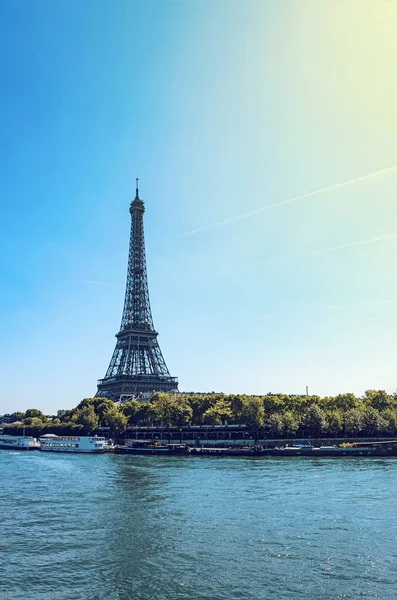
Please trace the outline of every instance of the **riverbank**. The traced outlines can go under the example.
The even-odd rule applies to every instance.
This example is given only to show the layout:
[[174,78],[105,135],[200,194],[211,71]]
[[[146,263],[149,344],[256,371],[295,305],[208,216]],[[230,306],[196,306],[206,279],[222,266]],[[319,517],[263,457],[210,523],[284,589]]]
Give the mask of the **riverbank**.
[[[378,442],[387,441],[397,436],[343,436],[339,437],[333,436],[295,436],[265,437],[260,435],[256,437],[250,432],[245,425],[226,425],[212,427],[208,426],[184,427],[179,428],[173,427],[128,427],[123,435],[119,437],[120,443],[127,444],[139,440],[155,442],[160,444],[183,443],[193,447],[203,446],[202,447],[258,446],[270,447],[309,443],[314,446],[325,445],[339,445],[343,443],[370,442]],[[102,427],[98,429],[98,435],[110,436],[109,427]]]
[[233,444],[237,440],[243,440],[250,444],[289,439],[343,439],[375,437],[392,438],[397,436],[397,394],[388,394],[383,390],[368,390],[359,398],[349,393],[333,397],[301,396],[269,393],[261,396],[210,394],[178,394],[154,393],[151,398],[144,401],[132,400],[115,404],[107,398],[85,398],[75,408],[57,411],[57,415],[46,415],[36,408],[0,416],[0,425],[8,435],[28,435],[39,437],[49,433],[60,435],[100,435],[107,430],[109,437],[149,439],[150,436],[170,442],[185,442],[197,439],[201,442],[225,440]]
[[193,456],[238,457],[256,457],[260,458],[275,457],[330,457],[334,458],[343,457],[397,457],[397,439],[380,442],[358,442],[350,444],[334,445],[330,446],[324,445],[316,447],[309,444],[300,444],[272,447],[257,446],[203,447],[191,447],[186,444],[163,444],[138,441],[120,446],[109,446],[108,451],[118,454],[134,455]]

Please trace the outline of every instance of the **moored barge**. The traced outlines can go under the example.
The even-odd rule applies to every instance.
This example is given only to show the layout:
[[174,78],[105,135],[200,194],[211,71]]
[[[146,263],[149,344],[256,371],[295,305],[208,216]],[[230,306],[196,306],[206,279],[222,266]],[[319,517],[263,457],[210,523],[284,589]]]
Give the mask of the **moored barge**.
[[37,439],[30,436],[22,436],[4,435],[0,435],[0,449],[30,450],[39,449],[40,445],[37,440]]
[[139,440],[129,443],[124,446],[119,446],[115,448],[114,452],[120,454],[149,454],[172,455],[185,455],[190,453],[191,451],[190,447],[186,444],[161,444],[143,440]]
[[239,447],[208,447],[202,446],[192,448],[185,444],[161,444],[143,440],[132,442],[124,446],[117,446],[114,451],[120,454],[137,454],[180,455],[224,457],[240,456],[251,457],[282,457],[286,458],[299,457],[378,457],[397,456],[397,440],[374,442],[356,442],[339,446],[325,446],[313,447],[310,443],[274,448],[268,448],[261,446]]
[[286,457],[290,456],[327,457],[342,457],[347,456],[356,457],[371,456],[376,457],[397,456],[397,440],[389,440],[391,441],[357,442],[335,446],[321,446],[317,447],[301,446],[288,446],[281,448],[276,448],[272,451],[274,456],[282,456]]

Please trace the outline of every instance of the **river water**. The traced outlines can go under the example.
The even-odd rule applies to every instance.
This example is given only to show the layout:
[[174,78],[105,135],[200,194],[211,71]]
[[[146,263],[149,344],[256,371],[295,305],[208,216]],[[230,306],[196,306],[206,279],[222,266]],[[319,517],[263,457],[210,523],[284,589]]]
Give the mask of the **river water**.
[[397,459],[222,458],[101,455],[73,455],[32,452],[0,451],[0,600],[206,600],[285,599],[326,600],[348,598],[395,599],[397,595]]

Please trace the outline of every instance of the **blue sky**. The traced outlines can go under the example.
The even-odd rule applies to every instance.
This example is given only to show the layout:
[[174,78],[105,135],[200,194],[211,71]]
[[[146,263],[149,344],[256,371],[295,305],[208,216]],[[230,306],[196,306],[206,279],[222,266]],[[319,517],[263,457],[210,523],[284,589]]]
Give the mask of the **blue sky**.
[[[96,391],[96,380],[105,375],[121,319],[129,233],[129,208],[137,176],[146,206],[145,223],[150,295],[159,341],[171,374],[179,377],[181,390],[263,393],[269,392],[304,393],[305,388],[324,396],[350,390],[360,395],[368,388],[396,389],[397,223],[397,182],[396,45],[397,4],[391,2],[312,0],[292,1],[174,0],[24,2],[7,0],[0,5],[1,151],[0,321],[1,413],[34,406],[49,412],[73,406]],[[328,187],[328,191],[301,197]]]

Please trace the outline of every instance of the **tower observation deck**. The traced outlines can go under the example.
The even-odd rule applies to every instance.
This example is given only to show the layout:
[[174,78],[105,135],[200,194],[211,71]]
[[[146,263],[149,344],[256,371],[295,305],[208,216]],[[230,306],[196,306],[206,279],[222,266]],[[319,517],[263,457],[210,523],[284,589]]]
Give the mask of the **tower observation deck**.
[[136,179],[136,195],[130,206],[131,225],[127,276],[125,298],[120,330],[116,335],[117,342],[108,368],[104,378],[99,380],[96,397],[106,397],[116,402],[123,396],[137,396],[157,391],[168,392],[178,390],[178,381],[176,377],[171,377],[159,346],[157,338],[158,334],[154,327],[150,304],[147,276],[143,220],[145,209],[143,201],[139,198],[138,179]]

